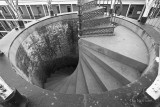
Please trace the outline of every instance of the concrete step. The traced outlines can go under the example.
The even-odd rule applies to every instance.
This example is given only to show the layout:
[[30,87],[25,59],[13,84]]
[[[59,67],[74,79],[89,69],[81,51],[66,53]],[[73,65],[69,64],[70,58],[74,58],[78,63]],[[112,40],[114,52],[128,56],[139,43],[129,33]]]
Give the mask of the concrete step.
[[[81,52],[84,58],[83,58],[85,62],[85,63],[92,73],[92,74],[98,83],[100,87],[103,91],[103,92],[108,91],[106,86],[105,86],[101,80],[101,78],[99,78],[99,77],[94,70],[91,65],[96,63],[92,62],[90,58],[89,59],[87,55],[86,55],[82,52]],[[95,66],[97,65],[92,65]]]
[[56,82],[55,84],[55,82],[51,85],[44,88],[48,90],[54,91],[54,89],[58,87],[60,85],[65,83],[68,78],[68,77],[62,79],[61,80]]
[[[80,46],[81,44],[96,51],[100,52],[100,53],[105,55],[116,60],[129,66],[136,69],[141,72],[143,72],[148,65],[149,60],[148,55],[147,49],[146,46],[143,41],[132,32],[127,30],[127,29],[120,26],[114,29],[114,32],[115,36],[102,36],[98,37],[82,38],[79,41]],[[120,32],[119,30],[127,31],[125,33],[125,34]]]
[[84,46],[81,46],[81,48],[85,54],[86,54],[96,62],[98,63],[104,68],[110,72],[110,74],[112,74],[116,79],[117,77],[117,80],[122,82],[125,85],[138,79],[141,75],[142,74],[138,71],[126,65],[111,58],[109,58],[109,57],[98,52],[88,48]]
[[46,88],[52,85],[57,83],[59,81],[68,76],[69,75],[54,74],[56,75],[52,75],[49,79],[48,77],[46,84],[45,82],[45,86]]
[[66,67],[61,69],[60,69],[55,72],[55,74],[63,74],[70,75],[70,72],[71,74],[74,70],[74,68],[72,67]]
[[66,81],[64,85],[63,83],[63,86],[59,89],[59,93],[66,93],[67,90],[71,80],[73,75],[70,75]]
[[62,77],[62,78],[68,76],[68,75],[63,73],[61,74],[50,74],[52,75],[48,78],[47,79],[47,83],[46,81],[47,84],[51,81],[57,80],[57,78]]
[[82,8],[82,12],[85,11],[86,11],[93,8],[97,7],[97,0],[94,0],[83,4],[81,8]]
[[70,81],[68,88],[66,92],[66,94],[75,94],[76,92],[76,88],[77,78],[78,70],[76,69],[72,75],[73,75]]
[[113,35],[114,31],[114,27],[112,26],[98,26],[100,27],[91,28],[87,28],[82,30],[82,34],[83,36],[86,35],[92,35],[103,34],[107,36],[108,34],[108,36]]
[[86,11],[82,13],[82,20],[90,19],[98,16],[103,16],[104,14],[104,8],[102,7],[97,7]]
[[108,33],[106,34],[94,34],[84,35],[80,36],[80,38],[84,38],[95,37],[108,36],[114,36],[116,34],[112,33]]
[[102,93],[103,91],[100,86],[96,79],[86,64],[84,57],[81,55],[80,58],[81,56],[81,61],[80,59],[82,67],[84,74],[88,89],[90,94],[93,93]]
[[62,91],[62,89],[68,80],[70,80],[70,77],[72,76],[68,76],[64,81],[64,82],[56,86],[57,87],[52,90],[55,92],[64,93],[66,92],[60,92],[61,89]]
[[76,90],[76,94],[88,94],[89,93],[88,88],[86,82],[86,80],[84,76],[84,72],[83,72],[81,63],[79,61],[78,67],[77,65],[78,72],[77,77]]
[[87,28],[91,28],[99,26],[101,26],[105,25],[106,26],[110,24],[110,17],[100,16],[99,17],[95,17],[87,20],[84,20],[82,23],[82,27],[83,29]]
[[90,57],[85,54],[82,55],[85,56],[87,64],[95,75],[95,79],[96,77],[98,82],[99,80],[99,83],[104,90],[105,91],[109,90],[108,91],[115,89],[117,89],[123,86],[124,85],[120,82],[122,81],[117,80],[117,78],[116,78],[108,72],[111,72],[109,71],[108,71],[101,66],[99,66],[101,65],[90,58]]

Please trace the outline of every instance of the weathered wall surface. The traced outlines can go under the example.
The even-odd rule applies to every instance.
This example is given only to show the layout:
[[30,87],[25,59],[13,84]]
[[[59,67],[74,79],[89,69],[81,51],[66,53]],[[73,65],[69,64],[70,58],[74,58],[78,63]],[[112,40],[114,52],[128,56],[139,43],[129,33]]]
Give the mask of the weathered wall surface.
[[19,69],[27,76],[32,83],[41,86],[45,80],[47,74],[51,73],[49,72],[53,72],[58,68],[71,65],[71,66],[75,66],[78,62],[78,45],[77,26],[77,19],[71,19],[73,20],[68,20],[58,21],[42,27],[36,28],[36,29],[33,33],[29,34],[27,38],[21,43],[17,51],[16,56],[16,64]]

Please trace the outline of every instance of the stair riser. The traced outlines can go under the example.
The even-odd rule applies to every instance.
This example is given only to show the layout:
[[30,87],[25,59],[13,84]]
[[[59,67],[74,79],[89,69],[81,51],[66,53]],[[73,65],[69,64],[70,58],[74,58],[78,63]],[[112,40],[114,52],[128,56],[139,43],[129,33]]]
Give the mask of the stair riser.
[[64,85],[63,83],[63,85],[59,90],[60,93],[66,93],[71,79],[72,77],[73,76],[69,76],[69,77],[66,81]]
[[71,75],[73,75],[69,85],[66,93],[69,94],[75,94],[76,93],[76,89],[77,77],[77,70],[75,70],[73,74]]
[[83,13],[82,18],[82,20],[90,19],[96,17],[105,15],[104,14],[104,8],[99,8],[101,9],[97,9],[89,12]]
[[66,77],[67,76],[62,76],[60,77],[55,77],[47,79],[47,82],[45,84],[46,87],[50,86],[57,83],[57,82]]
[[84,20],[82,23],[82,27],[83,29],[88,28],[97,27],[98,26],[109,25],[110,23],[110,18],[100,18],[102,19],[88,20]]
[[81,59],[81,63],[84,74],[86,81],[87,86],[90,94],[93,93],[100,93],[104,91],[100,88],[100,86],[95,78],[92,73],[87,66],[86,63],[82,58],[83,58],[81,54],[80,55]]
[[66,79],[58,82],[57,83],[46,86],[45,90],[46,89],[51,90],[52,91],[59,86],[63,84],[64,84],[65,80],[67,80],[67,77]]
[[[96,74],[94,70],[90,65],[86,59],[84,59],[86,58],[82,56],[82,58],[86,63],[92,73],[99,84],[104,92],[109,90],[107,90],[107,89],[100,79]],[[81,53],[82,55],[84,54],[82,53]]]
[[82,12],[96,7],[97,5],[97,0],[93,0],[93,1],[85,3],[82,5]]
[[[60,75],[56,75],[52,76],[48,78],[47,79],[47,83],[51,81],[56,80],[57,77],[58,79]],[[63,77],[61,78],[68,76],[66,75],[60,77]]]
[[[82,49],[83,47],[85,51],[86,49],[86,51],[94,56],[102,62],[103,62],[105,63],[116,71],[131,82],[135,81],[136,80],[140,77],[141,73],[135,69],[132,68],[124,64],[117,61],[102,54],[93,50],[83,46]],[[94,58],[93,60],[95,60]]]
[[130,83],[130,81],[126,79],[126,78],[121,75],[116,71],[109,66],[105,63],[100,60],[95,56],[83,48],[81,46],[81,50],[87,55],[91,58],[98,63],[105,69],[107,70],[105,71],[107,71],[112,75],[114,75],[112,76],[117,78],[117,80],[121,81],[122,84],[125,85]]
[[89,35],[102,34],[107,34],[105,35],[109,34],[107,35],[113,35],[114,29],[114,27],[106,27],[108,28],[103,28],[91,29],[87,29],[83,30],[82,34],[85,35]]
[[102,34],[90,35],[85,35],[79,37],[81,38],[94,37],[98,37],[107,36],[114,36],[114,34],[110,33],[106,34]]
[[116,78],[112,75],[98,63],[89,56],[86,54],[81,50],[81,51],[85,57],[86,59],[87,57],[87,61],[90,66],[94,71],[93,71],[104,85],[108,91],[115,89],[117,89],[123,86],[124,85],[120,82],[122,81],[117,80],[117,78]]
[[77,69],[78,68],[77,80],[76,87],[76,94],[88,94],[89,93],[88,88],[86,82],[86,80],[84,76],[84,72],[83,74],[81,63],[79,62]]
[[55,87],[53,90],[53,91],[57,92],[61,92],[60,91],[64,85],[65,83],[66,85],[66,82],[69,78],[65,80],[63,80],[65,81]]
[[102,47],[90,42],[86,41],[82,39],[79,40],[79,45],[83,45],[98,52],[103,54],[111,58],[113,58],[113,59],[118,61],[131,67],[136,69],[141,72],[145,69],[148,65],[141,62],[135,60],[131,58],[124,56],[120,54],[107,49]]

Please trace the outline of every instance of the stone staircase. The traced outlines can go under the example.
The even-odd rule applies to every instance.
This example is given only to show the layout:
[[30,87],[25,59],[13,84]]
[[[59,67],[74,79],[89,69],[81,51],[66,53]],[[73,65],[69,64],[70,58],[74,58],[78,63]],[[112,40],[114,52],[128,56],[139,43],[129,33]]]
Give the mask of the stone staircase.
[[114,24],[113,26],[110,22],[111,17],[107,16],[104,17],[105,8],[100,6],[100,5],[97,4],[97,0],[93,0],[95,1],[91,1],[87,3],[84,3],[81,8],[82,8],[82,13],[81,11],[82,18],[81,16],[82,21],[81,26],[82,24],[82,30],[81,28],[82,33],[82,37],[86,37],[90,36],[88,37],[95,36],[112,36],[114,32]]
[[[66,68],[61,71],[57,71],[54,75],[53,73],[50,78],[48,78],[45,84],[45,89],[51,90],[55,92],[69,94],[85,94],[100,93],[117,89],[135,81],[140,78],[144,70],[148,65],[148,59],[143,55],[139,52],[142,58],[143,59],[138,58],[137,54],[132,54],[134,50],[130,51],[135,45],[126,46],[125,41],[130,41],[126,39],[128,38],[123,37],[109,36],[114,34],[115,26],[110,24],[110,17],[104,17],[104,7],[97,7],[96,0],[95,1],[91,1],[87,3],[82,6],[83,19],[82,26],[82,37],[85,37],[79,39],[79,62],[77,67],[75,70],[72,68]],[[72,74],[67,74],[67,70],[74,71]],[[111,43],[117,40],[117,43]],[[137,50],[139,49],[137,43]],[[129,37],[126,33],[127,37]],[[89,36],[89,38],[85,38]],[[118,47],[121,46],[121,48]]]
[[[100,93],[112,90],[117,89],[128,84],[133,82],[138,79],[141,75],[141,73],[139,68],[137,65],[136,69],[132,66],[131,66],[124,64],[124,60],[120,61],[118,57],[120,57],[124,59],[127,57],[123,57],[118,53],[116,53],[117,60],[111,57],[112,54],[105,53],[105,51],[96,50],[94,47],[99,45],[97,44],[90,46],[86,44],[86,42],[90,43],[90,41],[85,40],[85,43],[82,37],[79,43],[79,62],[77,67],[73,73],[69,75],[70,74],[63,73],[64,71],[67,72],[67,70],[73,70],[73,68],[67,68],[63,69],[63,72],[59,71],[57,71],[57,73],[51,75],[51,77],[47,79],[47,81],[45,84],[45,89],[51,90],[55,92],[63,93],[68,94],[81,94]],[[103,50],[108,49],[104,47],[99,49]],[[87,38],[88,40],[91,38]]]

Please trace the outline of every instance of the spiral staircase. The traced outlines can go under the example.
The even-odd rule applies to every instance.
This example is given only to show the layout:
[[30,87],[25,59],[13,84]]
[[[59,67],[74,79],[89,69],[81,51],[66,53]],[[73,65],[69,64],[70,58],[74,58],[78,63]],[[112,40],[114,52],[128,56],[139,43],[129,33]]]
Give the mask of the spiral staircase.
[[[113,17],[115,13],[108,15],[110,16],[104,15],[106,8],[100,7],[102,2],[105,1],[105,5],[109,0],[100,0],[101,3],[98,4],[97,1],[85,0],[83,1],[88,1],[79,6],[80,8],[80,14],[77,16],[77,12],[57,15],[56,17],[46,17],[25,25],[25,28],[18,28],[18,30],[13,30],[7,34],[4,38],[0,40],[0,50],[5,54],[0,57],[0,68],[1,70],[0,75],[4,80],[8,86],[13,87],[28,99],[28,107],[104,107],[158,107],[160,102],[159,95],[160,97],[159,90],[159,57],[160,49],[159,45],[160,41],[160,33],[156,31],[153,27],[146,24],[144,26],[136,20],[122,16]],[[16,101],[20,102],[24,99],[19,100],[15,100],[13,96],[7,105],[13,104],[17,106],[6,106],[9,107],[18,107]],[[7,101],[0,98],[0,104],[4,104]],[[77,27],[78,16],[79,16],[79,33]],[[80,37],[77,42],[78,33]]]
[[[81,8],[81,16],[82,20],[80,24],[81,28],[80,31],[82,34],[79,40],[79,62],[77,67],[74,71],[74,67],[70,67],[58,70],[48,78],[45,84],[44,88],[55,92],[69,94],[85,94],[100,93],[112,90],[117,89],[135,81],[140,78],[144,70],[148,65],[147,49],[144,46],[144,50],[139,48],[139,47],[134,45],[131,41],[135,39],[138,42],[137,38],[130,37],[126,34],[120,33],[122,34],[116,34],[122,30],[128,30],[121,26],[116,26],[111,23],[112,15],[108,16],[104,15],[105,8],[97,4],[97,0],[93,0],[83,4]],[[133,49],[138,50],[141,52],[133,53]],[[144,44],[141,41],[140,44]],[[70,72],[74,72],[71,75]],[[132,31],[128,33],[133,33]],[[140,51],[143,50],[144,52]],[[128,44],[128,46],[125,45]]]

